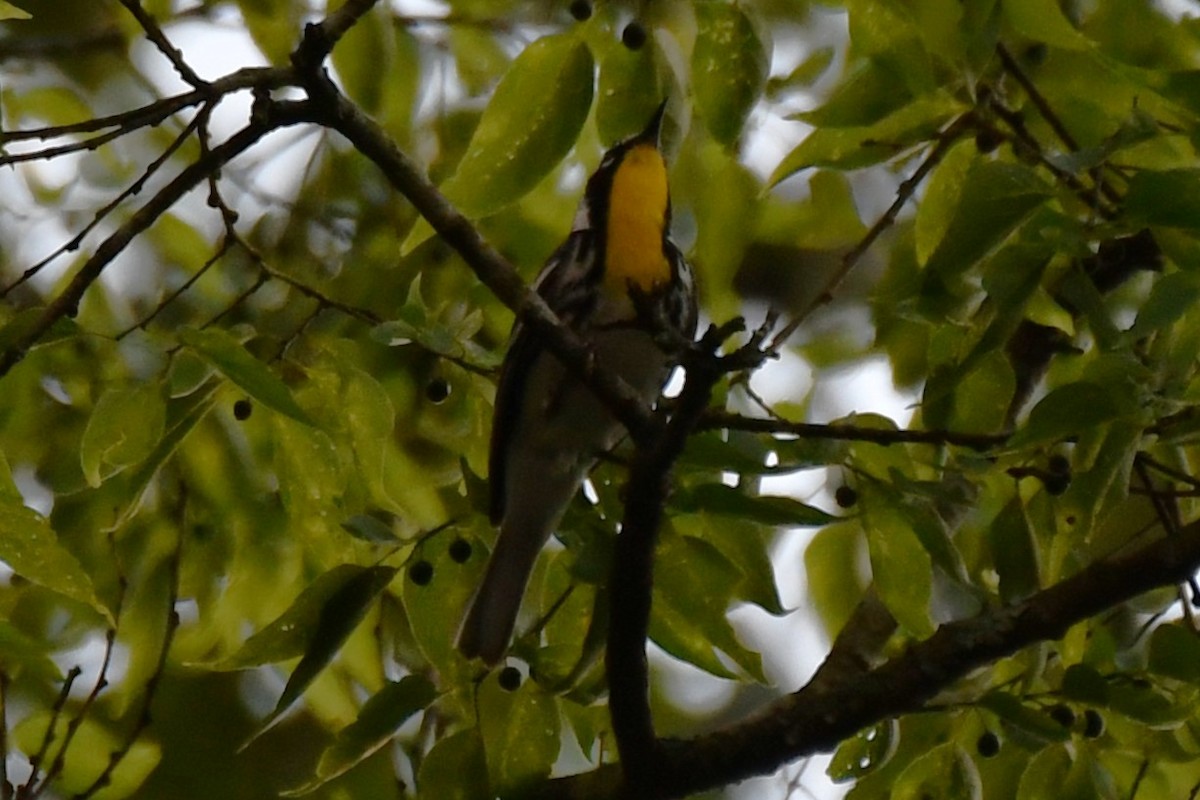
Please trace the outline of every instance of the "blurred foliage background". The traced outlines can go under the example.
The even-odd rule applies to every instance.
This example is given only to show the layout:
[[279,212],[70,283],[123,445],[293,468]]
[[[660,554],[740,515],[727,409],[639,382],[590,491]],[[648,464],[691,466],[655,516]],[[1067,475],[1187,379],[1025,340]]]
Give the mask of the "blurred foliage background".
[[[529,281],[568,230],[581,187],[606,146],[639,129],[665,96],[676,237],[699,273],[705,319],[760,318],[768,306],[799,325],[776,364],[722,387],[727,418],[694,435],[679,466],[659,549],[652,622],[655,722],[668,735],[709,730],[786,691],[796,661],[816,664],[871,582],[898,629],[884,655],[954,619],[1022,600],[1098,559],[1174,531],[1195,517],[1200,275],[1200,30],[1184,0],[862,0],[834,1],[380,2],[338,42],[328,64],[335,79]],[[6,797],[460,797],[520,794],[544,779],[613,760],[602,665],[604,588],[621,500],[621,453],[598,468],[539,567],[508,668],[482,677],[450,644],[493,537],[482,502],[494,377],[513,316],[361,153],[316,124],[279,128],[164,209],[150,199],[251,120],[253,86],[282,100],[304,96],[285,71],[305,25],[330,12],[322,0],[10,0],[0,3],[0,343],[9,367],[0,384],[0,673]],[[1183,797],[1200,785],[1200,656],[1190,591],[1163,588],[977,672],[924,713],[888,721],[842,744],[827,770],[851,797]],[[824,782],[793,767],[729,795],[802,796]],[[804,615],[821,634],[801,641],[744,625],[747,606],[762,618]],[[857,369],[896,389],[840,398],[828,388]],[[98,252],[104,268],[69,309],[54,306]],[[689,702],[673,681],[719,686],[720,703]],[[154,221],[124,246],[108,248],[147,206]],[[153,33],[181,49],[173,66]],[[929,434],[901,443],[901,428]]]

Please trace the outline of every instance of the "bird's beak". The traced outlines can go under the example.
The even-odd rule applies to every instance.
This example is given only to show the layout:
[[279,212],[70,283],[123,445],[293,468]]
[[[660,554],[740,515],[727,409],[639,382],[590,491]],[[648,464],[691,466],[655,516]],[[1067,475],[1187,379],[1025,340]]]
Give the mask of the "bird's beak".
[[656,147],[661,149],[661,128],[665,115],[668,100],[664,99],[652,116],[648,124],[641,134],[637,138],[639,139],[652,141]]

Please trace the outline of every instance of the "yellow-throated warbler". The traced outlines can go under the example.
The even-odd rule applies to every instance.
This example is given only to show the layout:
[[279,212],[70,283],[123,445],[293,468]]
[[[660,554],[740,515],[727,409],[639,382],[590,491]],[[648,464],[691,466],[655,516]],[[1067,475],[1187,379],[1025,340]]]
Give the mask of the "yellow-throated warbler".
[[[658,397],[676,360],[655,342],[654,326],[666,324],[688,339],[694,336],[697,317],[695,285],[690,267],[669,235],[670,207],[666,166],[658,144],[665,102],[644,131],[610,148],[588,182],[570,234],[544,267],[534,286],[557,316],[590,344],[598,364],[622,377],[649,404]],[[591,391],[569,375],[533,332],[516,321],[497,387],[490,455],[491,517],[501,528],[483,579],[458,634],[458,649],[491,665],[499,660],[507,648],[529,577],[538,555],[599,455],[617,445],[625,431]]]

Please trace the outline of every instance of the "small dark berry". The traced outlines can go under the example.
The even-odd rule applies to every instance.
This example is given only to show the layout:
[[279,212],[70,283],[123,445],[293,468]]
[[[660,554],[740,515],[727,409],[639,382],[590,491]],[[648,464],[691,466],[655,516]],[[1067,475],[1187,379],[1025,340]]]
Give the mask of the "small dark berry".
[[647,34],[645,28],[635,20],[626,25],[622,32],[621,38],[624,45],[630,50],[636,51],[641,49],[646,44]]
[[236,420],[243,421],[250,417],[253,409],[252,402],[248,399],[241,399],[236,401],[233,406],[233,414]]
[[1069,488],[1070,482],[1070,475],[1059,473],[1049,473],[1043,477],[1043,484],[1046,490],[1050,495],[1055,496],[1061,495]]
[[977,744],[977,751],[979,755],[985,758],[991,758],[997,755],[1000,749],[1000,738],[993,732],[987,731],[979,737]]
[[1084,735],[1089,738],[1097,738],[1104,734],[1105,726],[1105,722],[1103,717],[1097,710],[1088,708],[1085,712],[1084,717],[1085,722],[1084,729]]
[[849,508],[857,504],[858,498],[857,491],[851,486],[843,484],[835,490],[835,502],[842,508]]
[[416,586],[425,586],[430,582],[433,576],[433,565],[427,560],[421,559],[413,564],[409,570],[409,577]]
[[498,681],[499,685],[503,690],[511,692],[519,688],[521,683],[522,678],[520,670],[512,666],[507,666],[498,674]]
[[978,151],[983,154],[994,152],[1003,142],[1003,138],[997,130],[985,129],[977,132],[975,139],[975,144]]
[[572,17],[578,21],[584,21],[590,18],[592,14],[592,8],[591,3],[586,0],[574,0],[570,3],[569,10]]
[[1076,720],[1076,714],[1071,708],[1063,704],[1056,704],[1049,709],[1048,714],[1053,720],[1065,728],[1069,728],[1073,726]]
[[1048,458],[1047,467],[1050,472],[1061,474],[1070,474],[1071,469],[1069,460],[1063,454],[1053,454]]
[[466,562],[470,557],[472,553],[472,548],[470,542],[463,538],[457,538],[449,546],[448,551],[450,558],[455,562],[461,564]]
[[432,403],[439,404],[445,401],[449,396],[451,392],[450,384],[444,379],[439,377],[429,381],[425,389],[426,398]]
[[1029,66],[1039,66],[1045,61],[1048,55],[1048,47],[1044,44],[1033,44],[1026,48],[1023,54],[1024,59]]

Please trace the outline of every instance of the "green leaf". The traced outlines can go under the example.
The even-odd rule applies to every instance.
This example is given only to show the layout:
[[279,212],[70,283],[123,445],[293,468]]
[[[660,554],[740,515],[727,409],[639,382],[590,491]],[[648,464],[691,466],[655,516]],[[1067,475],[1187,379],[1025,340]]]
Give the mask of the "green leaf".
[[1062,440],[1119,418],[1122,413],[1122,408],[1115,398],[1110,388],[1097,382],[1081,381],[1062,386],[1050,392],[1032,409],[1027,424],[1016,433],[1009,442],[1010,447],[1016,448]]
[[1189,717],[1192,712],[1189,706],[1184,704],[1175,705],[1167,695],[1148,685],[1130,682],[1128,683],[1112,683],[1109,688],[1109,707],[1137,721],[1153,726],[1176,724]]
[[805,87],[811,85],[830,67],[838,51],[832,47],[819,47],[813,49],[787,76],[781,79],[769,79],[769,90],[773,92],[776,88],[787,87]]
[[[123,744],[114,732],[107,729],[101,715],[54,714],[44,710],[37,710],[19,722],[12,731],[12,738],[24,753],[37,753],[43,741],[52,742],[45,755],[49,763],[54,764],[57,777],[51,784],[51,794],[56,797],[87,796],[102,800],[116,800],[133,796],[159,763],[162,756],[162,747],[149,736],[140,735],[114,767],[109,761]],[[107,782],[95,793],[87,792],[111,766]],[[70,741],[66,754],[62,754],[63,744]]]
[[903,76],[890,66],[873,61],[862,61],[851,67],[846,77],[839,82],[826,102],[815,110],[796,113],[793,117],[821,129],[828,128],[859,128],[870,126],[907,105],[918,102],[907,86]]
[[[107,389],[96,403],[83,434],[80,447],[80,459],[85,478],[92,488],[98,487],[105,478],[142,461],[152,453],[163,433],[166,420],[166,408],[158,383],[147,383],[133,386]],[[106,467],[106,475],[101,475],[102,467]]]
[[476,312],[454,320],[443,320],[441,311],[427,307],[421,291],[421,279],[419,275],[410,284],[405,304],[398,310],[396,319],[381,324],[372,329],[371,336],[374,340],[391,347],[416,344],[431,352],[454,360],[470,362],[474,366],[484,370],[496,368],[501,361],[499,354],[481,347],[472,340],[482,324],[482,315]]
[[599,66],[595,120],[600,142],[615,143],[643,130],[662,102],[678,92],[673,92],[675,82],[667,57],[663,54],[656,38],[650,37],[645,45],[635,51],[614,42],[604,54]]
[[857,780],[885,764],[896,751],[900,732],[897,720],[889,719],[862,731],[848,739],[844,739],[831,759],[826,771],[830,778],[837,784]]
[[1081,50],[1091,48],[1091,43],[1071,25],[1058,4],[1041,0],[1003,0],[1003,7],[1006,19],[1018,32],[1036,41],[1069,50]]
[[1012,694],[1001,691],[991,691],[984,695],[979,702],[981,706],[996,714],[1003,722],[1046,742],[1061,742],[1067,740],[1070,735],[1069,731],[1049,716],[1028,706]]
[[1109,697],[1108,683],[1102,675],[1091,667],[1083,664],[1073,664],[1064,672],[1061,689],[1065,697],[1072,700],[1094,706],[1107,706]]
[[[586,44],[568,33],[541,37],[520,54],[495,90],[456,172],[441,186],[443,194],[471,219],[493,214],[526,194],[566,156],[578,137],[591,107],[594,77],[594,62]],[[431,235],[432,229],[422,220],[407,237],[400,251],[406,256]]]
[[1180,271],[1164,275],[1155,282],[1150,295],[1139,311],[1135,323],[1127,333],[1130,339],[1137,340],[1174,323],[1195,306],[1200,296],[1200,277],[1193,273]]
[[1004,162],[978,159],[967,173],[955,213],[943,236],[925,264],[927,272],[941,275],[956,275],[967,271],[1000,243],[1051,195],[1051,188],[1028,167]]
[[1133,225],[1156,225],[1195,231],[1200,230],[1200,169],[1177,169],[1165,171],[1143,170],[1138,172],[1131,178],[1125,200],[1125,210]]
[[27,636],[7,621],[0,620],[0,671],[9,678],[18,679],[24,676],[46,683],[61,681],[62,674],[49,655],[50,648],[47,642]]
[[[305,621],[309,623],[304,633],[304,655],[292,672],[274,709],[262,722],[243,748],[271,727],[332,660],[345,641],[363,619],[377,598],[399,570],[395,567],[358,567],[350,565],[342,565],[333,570],[342,570],[345,577],[317,610],[315,622],[310,615]],[[306,600],[305,610],[312,611]]]
[[839,632],[850,617],[862,594],[862,580],[859,567],[862,539],[861,530],[855,523],[832,524],[816,533],[805,552],[805,568],[811,600],[819,614],[826,632],[831,638]]
[[303,27],[303,6],[288,0],[238,0],[238,5],[247,29],[255,43],[270,63],[277,65],[287,64],[289,55],[298,43]]
[[920,97],[870,125],[838,128],[819,128],[810,134],[776,167],[767,181],[767,187],[773,186],[799,171],[813,166],[854,169],[885,161],[900,155],[910,147],[933,136],[946,121],[965,109],[961,102],[950,94],[940,92]]
[[457,675],[468,668],[454,642],[465,608],[481,581],[488,552],[484,542],[492,541],[486,531],[489,527],[484,519],[475,517],[475,529],[456,529],[457,533],[472,544],[472,555],[467,561],[460,563],[450,556],[448,550],[451,537],[441,536],[427,538],[409,561],[414,564],[424,560],[432,569],[432,578],[427,582],[419,583],[406,577],[403,581],[401,595],[415,642],[424,658],[444,675]]
[[125,523],[139,508],[141,500],[161,466],[174,454],[180,444],[207,414],[215,404],[216,390],[212,388],[207,391],[198,392],[188,395],[168,408],[165,434],[159,439],[151,453],[130,475],[127,490],[127,504],[119,520],[119,524]]
[[697,30],[691,61],[692,84],[697,111],[714,138],[727,146],[736,142],[752,107],[761,94],[766,82],[770,64],[769,43],[763,42],[743,8],[736,4],[710,1],[695,3]]
[[919,263],[926,263],[938,245],[944,238],[958,207],[968,173],[977,160],[978,149],[973,141],[963,140],[953,145],[934,169],[924,188],[924,195],[916,210],[914,233],[916,256]]
[[[760,682],[765,682],[760,656],[740,643],[727,617],[727,613],[742,578],[741,572],[710,543],[693,537],[664,532],[658,548],[650,634],[653,641],[669,653],[718,677],[733,678],[739,677],[718,657],[717,650],[721,651],[748,675]],[[696,592],[697,585],[705,587],[703,592]]]
[[999,590],[1001,599],[1007,604],[1013,604],[1028,597],[1040,589],[1038,551],[1020,497],[1015,495],[997,515],[988,530],[988,541],[992,556],[993,565],[999,577]]
[[[775,580],[775,572],[768,549],[773,538],[772,531],[750,521],[724,518],[715,519],[705,514],[688,518],[676,517],[675,522],[680,531],[690,535],[695,530],[703,540],[711,544],[742,573],[743,578],[734,594],[734,599],[755,603],[770,613],[780,615],[787,612],[782,606]],[[687,524],[694,520],[695,526]]]
[[71,599],[84,603],[102,615],[109,625],[114,624],[112,615],[97,597],[91,580],[74,555],[61,546],[54,531],[41,515],[10,497],[0,497],[0,560],[7,564],[17,575]]
[[441,800],[486,800],[491,796],[488,792],[487,777],[488,772],[483,743],[479,728],[470,728],[447,736],[438,741],[421,762],[417,777],[417,787],[421,798],[437,798]]
[[825,512],[789,497],[775,496],[751,496],[738,488],[716,483],[706,483],[680,490],[673,499],[675,505],[682,510],[693,512],[704,512],[753,520],[767,525],[788,526],[821,526],[838,519]]
[[1021,775],[1016,796],[1018,800],[1043,800],[1051,797],[1058,798],[1063,796],[1063,789],[1071,769],[1071,758],[1063,746],[1052,746],[1044,749],[1032,758]]
[[873,576],[880,598],[900,624],[912,635],[923,638],[934,632],[929,610],[932,592],[932,558],[906,518],[892,505],[875,496],[872,491],[860,491],[860,499]]
[[229,332],[214,328],[205,329],[181,328],[178,333],[180,340],[251,396],[264,405],[305,425],[314,426],[313,421],[296,402],[287,386],[264,364],[253,356]]
[[974,763],[961,748],[953,743],[946,743],[930,750],[911,761],[895,781],[890,797],[894,800],[924,800],[935,796],[941,800],[976,800],[983,795],[983,786],[979,772]]
[[31,19],[32,15],[4,0],[0,0],[0,20],[6,20],[10,19],[21,20]]
[[559,755],[561,718],[555,698],[542,690],[535,681],[525,680],[516,691],[507,691],[499,686],[498,673],[493,672],[480,687],[477,701],[480,729],[482,733],[492,796],[520,796],[527,793],[532,786],[546,778]]
[[438,695],[436,687],[426,678],[409,674],[397,682],[389,682],[365,702],[354,723],[339,731],[334,741],[323,752],[313,777],[302,786],[281,792],[282,796],[295,797],[310,793],[330,781],[342,775],[386,745],[400,727],[412,716],[428,707]]
[[1164,624],[1155,628],[1150,638],[1149,651],[1149,669],[1155,673],[1191,683],[1200,684],[1200,637],[1183,626],[1175,624]]
[[280,616],[246,640],[236,652],[214,662],[195,663],[191,665],[216,670],[239,670],[283,661],[303,655],[317,637],[318,628],[323,624],[332,625],[332,621],[325,622],[326,617],[332,615],[334,609],[342,609],[348,599],[366,600],[359,611],[360,617],[373,597],[364,598],[363,588],[373,589],[381,581],[385,585],[397,571],[391,567],[364,567],[348,564],[342,564],[327,571],[312,581]]
[[359,539],[377,544],[395,544],[401,541],[394,531],[392,527],[374,516],[367,514],[360,514],[352,516],[341,523],[341,527],[349,533]]
[[23,505],[23,498],[14,481],[10,466],[4,452],[0,449],[0,504],[7,502]]

